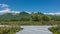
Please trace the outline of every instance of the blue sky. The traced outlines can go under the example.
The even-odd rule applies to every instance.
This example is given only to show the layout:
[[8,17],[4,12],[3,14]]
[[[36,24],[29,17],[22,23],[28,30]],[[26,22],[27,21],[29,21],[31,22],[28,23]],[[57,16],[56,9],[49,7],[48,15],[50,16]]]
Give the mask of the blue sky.
[[[60,12],[60,0],[0,0],[0,4],[6,4],[10,7],[7,7],[11,9],[11,10],[18,11],[28,11],[39,12],[37,11],[41,12],[45,13],[43,12],[47,13],[51,13],[52,12],[53,13]],[[0,10],[2,9],[1,7]]]

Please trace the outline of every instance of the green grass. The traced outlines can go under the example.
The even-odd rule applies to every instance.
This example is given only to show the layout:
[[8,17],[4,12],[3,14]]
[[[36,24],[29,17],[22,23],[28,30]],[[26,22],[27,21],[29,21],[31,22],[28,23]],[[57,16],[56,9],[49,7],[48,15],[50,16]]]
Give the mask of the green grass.
[[14,34],[19,31],[21,30],[21,28],[13,27],[0,27],[0,34]]
[[48,29],[54,34],[60,34],[60,26],[56,26],[58,27],[52,27]]
[[[0,26],[0,34],[14,34],[22,29],[18,27],[21,25],[60,25],[60,21],[0,21],[0,25],[7,25],[14,26],[19,26],[17,27],[16,27],[12,28],[14,27],[10,28],[11,27],[7,28],[5,27],[1,28]],[[60,27],[53,27],[48,29],[52,32],[54,33],[52,34],[60,34]]]
[[60,25],[60,21],[38,21],[40,22],[36,21],[0,21],[0,25],[56,25],[56,24]]

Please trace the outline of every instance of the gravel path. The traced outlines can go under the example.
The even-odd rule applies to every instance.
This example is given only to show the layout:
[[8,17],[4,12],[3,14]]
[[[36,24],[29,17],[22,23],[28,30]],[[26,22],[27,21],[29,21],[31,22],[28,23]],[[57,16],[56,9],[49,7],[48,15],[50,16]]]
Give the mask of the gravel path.
[[22,26],[20,27],[24,29],[23,30],[16,33],[17,34],[51,34],[53,33],[49,31],[48,28],[52,26]]

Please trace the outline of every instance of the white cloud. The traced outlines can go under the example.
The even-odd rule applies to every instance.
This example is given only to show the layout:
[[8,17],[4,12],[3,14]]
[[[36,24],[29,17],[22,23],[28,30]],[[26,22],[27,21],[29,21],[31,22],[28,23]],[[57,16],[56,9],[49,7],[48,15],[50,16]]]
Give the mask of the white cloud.
[[60,12],[55,12],[57,13],[45,13],[43,14],[52,15],[60,15]]
[[10,11],[11,10],[7,8],[5,9],[0,11],[0,13],[9,13]]
[[18,11],[11,11],[11,13],[21,13]]
[[6,7],[7,9],[8,5],[6,4],[0,4],[1,7],[4,8]]
[[8,8],[9,6],[6,4],[0,4],[0,7],[4,8],[2,9],[4,10],[0,10],[0,13],[21,13],[19,11],[15,11]]
[[4,9],[2,10],[0,10],[0,13],[8,13],[12,10],[10,9],[9,9],[7,4],[0,4],[0,7]]

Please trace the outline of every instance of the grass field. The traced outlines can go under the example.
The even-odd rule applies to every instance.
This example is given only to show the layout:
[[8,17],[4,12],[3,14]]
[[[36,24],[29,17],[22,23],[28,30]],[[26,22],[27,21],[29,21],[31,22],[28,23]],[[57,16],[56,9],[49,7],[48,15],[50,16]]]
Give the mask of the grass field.
[[[6,25],[15,26],[18,25],[16,26],[25,25],[60,25],[60,21],[0,21],[0,25]],[[20,30],[22,29],[18,27],[19,28],[0,28],[0,34],[5,34],[3,33],[9,34],[7,33],[11,34],[14,34]],[[48,29],[52,32],[54,33],[52,34],[60,34],[60,27],[53,27]],[[8,33],[8,31],[9,31],[9,32]]]
[[0,21],[0,25],[60,25],[60,21],[46,21],[48,22],[45,21],[41,21],[39,22],[35,21],[37,22],[33,21]]
[[15,34],[17,32],[21,30],[21,28],[17,27],[0,27],[0,34]]
[[60,34],[60,26],[56,26],[58,27],[52,27],[48,29],[54,34]]

